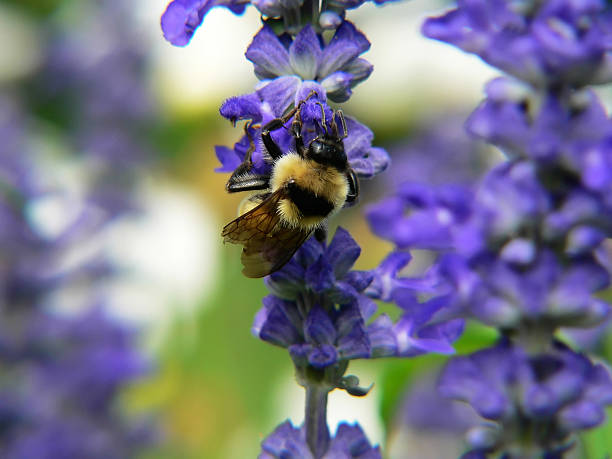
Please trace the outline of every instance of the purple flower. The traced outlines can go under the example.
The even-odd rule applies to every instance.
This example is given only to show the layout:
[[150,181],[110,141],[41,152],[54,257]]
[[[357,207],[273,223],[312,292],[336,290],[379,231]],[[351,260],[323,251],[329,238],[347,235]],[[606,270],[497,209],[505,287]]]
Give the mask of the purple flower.
[[555,0],[543,2],[517,2],[510,0],[479,0],[475,1],[459,1],[458,6],[440,17],[427,19],[422,30],[426,36],[455,45],[467,52],[477,54],[488,63],[510,74],[539,86],[547,85],[570,84],[580,86],[611,81],[610,64],[610,35],[612,31],[612,17],[604,13],[605,2],[597,0],[578,2],[567,0]]
[[381,314],[368,325],[367,330],[371,344],[372,352],[372,357],[410,357],[427,353],[451,354],[455,352],[452,344],[463,332],[464,322],[461,318],[446,318],[447,299],[443,297],[434,298],[423,303],[417,301],[413,291],[405,288],[400,288],[393,294],[394,303],[404,311],[395,324],[386,314]]
[[[253,139],[259,139],[261,135],[261,127],[273,119],[280,117],[291,106],[297,104],[308,97],[312,86],[305,86],[298,94],[294,92],[299,79],[295,77],[282,77],[271,81],[253,93],[228,99],[220,108],[220,114],[233,122],[240,120],[250,120],[257,124],[248,126],[249,136],[245,134],[232,148],[217,146],[215,151],[221,165],[216,172],[232,172],[243,160],[250,144],[249,135]],[[372,146],[373,134],[371,130],[351,117],[345,116],[348,135],[343,141],[349,164],[360,177],[367,178],[373,177],[386,169],[390,161],[389,157],[384,149]],[[302,111],[303,130],[302,135],[307,146],[321,129],[321,109],[317,103],[323,103],[328,129],[331,125],[331,110],[325,103],[324,95],[319,87],[318,97],[313,97],[306,102]],[[270,174],[272,166],[265,158],[263,143],[255,140],[255,149],[252,155],[253,167],[252,172],[260,174]],[[294,139],[289,129],[292,119],[284,127],[271,133],[274,139],[284,152],[294,151]]]
[[[488,97],[470,117],[467,124],[468,130],[473,134],[499,147],[511,158],[528,158],[544,165],[561,162],[572,171],[582,175],[588,161],[593,165],[597,160],[588,156],[593,154],[591,150],[606,148],[612,131],[612,127],[602,103],[592,91],[584,91],[569,96],[568,100],[561,99],[553,93],[546,95],[541,99],[539,94],[523,84],[506,78],[497,78],[487,85],[486,92]],[[597,152],[600,157],[607,153]]]
[[[440,377],[439,390],[447,397],[468,402],[482,417],[497,424],[477,428],[469,433],[468,438],[472,448],[489,452],[511,450],[526,441],[519,433],[528,430],[534,433],[526,447],[536,448],[543,452],[554,452],[567,446],[571,440],[568,436],[574,431],[591,428],[603,422],[605,416],[604,407],[612,403],[612,382],[608,370],[600,364],[594,364],[587,358],[560,345],[545,354],[529,355],[521,348],[503,342],[495,347],[479,351],[469,356],[452,358]],[[540,428],[532,428],[536,423]]]
[[353,304],[339,306],[337,310],[327,311],[317,304],[311,307],[307,313],[301,312],[298,303],[285,301],[273,296],[268,296],[263,299],[264,307],[257,315],[252,329],[259,338],[277,345],[288,348],[295,363],[301,366],[310,365],[316,368],[324,368],[335,364],[341,360],[347,360],[359,358],[368,358],[370,354],[370,344],[366,333],[364,321],[357,306]]
[[[287,421],[278,426],[262,443],[262,451],[258,459],[315,459],[306,442],[304,428],[297,428]],[[342,422],[338,427],[336,434],[331,440],[329,446],[322,459],[352,458],[359,459],[378,459],[382,457],[378,446],[372,447],[359,425],[350,425]]]
[[287,265],[266,279],[266,283],[272,294],[264,298],[264,308],[258,313],[253,326],[254,333],[260,338],[289,349],[294,359],[322,369],[341,360],[370,357],[370,345],[364,324],[376,310],[376,304],[362,293],[372,280],[372,273],[365,271],[349,271],[362,250],[344,229],[339,228],[327,248],[313,237],[305,243]]
[[[3,380],[11,384],[0,384],[0,401],[5,407],[0,413],[0,440],[7,457],[128,457],[151,443],[152,428],[119,415],[113,408],[120,389],[126,384],[142,376],[148,368],[144,360],[134,349],[135,333],[121,327],[96,309],[68,317],[47,311],[45,307],[52,293],[77,281],[93,281],[109,273],[108,263],[95,258],[67,269],[62,266],[65,255],[76,243],[85,240],[98,225],[91,226],[88,213],[68,223],[64,231],[55,235],[48,233],[37,220],[35,205],[45,205],[45,199],[56,199],[47,195],[36,185],[32,166],[9,168],[0,163],[0,175],[7,178],[6,186],[0,194],[0,213],[3,218],[0,227],[0,249],[3,254],[3,269],[0,278],[2,310],[0,314],[0,358]],[[24,155],[13,166],[24,160]]]
[[373,276],[369,271],[349,271],[361,253],[361,249],[346,230],[339,226],[329,245],[322,244],[314,238],[310,238],[287,264],[284,268],[266,278],[266,284],[271,293],[280,298],[294,301],[307,292],[319,294],[338,304],[344,304],[356,301],[363,302],[363,310],[368,319],[374,307],[373,302],[361,293],[371,283]]
[[422,458],[446,458],[457,457],[459,451],[464,449],[464,434],[470,428],[479,424],[482,420],[470,406],[462,402],[443,397],[437,389],[437,371],[431,372],[425,370],[415,374],[413,380],[409,381],[401,400],[394,408],[394,412],[389,430],[389,440],[386,450],[389,457]]
[[468,119],[467,131],[499,147],[508,158],[469,190],[462,208],[441,201],[439,189],[424,189],[407,196],[401,193],[371,210],[370,221],[377,232],[402,247],[431,247],[442,252],[426,278],[431,291],[446,302],[446,317],[472,317],[499,329],[505,340],[496,347],[451,360],[441,378],[440,387],[449,397],[469,402],[483,418],[494,422],[470,430],[467,437],[471,449],[463,458],[484,458],[494,454],[522,456],[524,452],[560,459],[572,445],[572,432],[596,426],[603,420],[603,406],[612,402],[612,384],[606,369],[554,342],[553,335],[559,327],[592,327],[604,323],[610,316],[610,306],[595,295],[610,285],[610,267],[600,255],[604,239],[612,234],[610,205],[612,185],[610,140],[612,132],[608,114],[594,93],[583,86],[612,81],[610,53],[612,22],[608,3],[598,0],[551,0],[539,2],[517,2],[513,0],[459,0],[457,7],[424,23],[425,35],[453,44],[522,81],[498,77],[486,87],[487,98]]
[[300,85],[314,81],[326,96],[334,102],[343,102],[349,99],[352,87],[368,78],[373,68],[371,64],[358,56],[369,49],[370,44],[366,37],[350,22],[344,21],[337,29],[331,40],[326,44],[311,26],[307,25],[291,40],[284,36],[278,37],[269,26],[264,26],[255,36],[246,53],[246,57],[253,63],[256,76],[261,80],[268,80],[286,76],[295,76],[295,93],[300,92]]
[[242,14],[247,6],[248,1],[242,0],[173,0],[167,7],[161,18],[161,25],[164,36],[170,43],[176,46],[184,46],[188,44],[197,28],[202,24],[204,17],[210,9],[216,6],[223,6],[228,8],[235,14]]

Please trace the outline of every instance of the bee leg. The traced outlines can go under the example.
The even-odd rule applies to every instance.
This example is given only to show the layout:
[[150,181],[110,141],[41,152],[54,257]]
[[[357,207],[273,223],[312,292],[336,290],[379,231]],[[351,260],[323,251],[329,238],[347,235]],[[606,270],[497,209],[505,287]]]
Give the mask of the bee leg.
[[226,190],[231,193],[235,192],[259,190],[263,190],[268,188],[270,179],[269,175],[253,174],[251,172],[253,165],[251,156],[255,149],[255,145],[252,137],[249,131],[250,124],[245,124],[245,133],[249,140],[249,147],[246,153],[243,161],[234,171],[226,184]]
[[267,151],[272,159],[276,160],[283,156],[283,152],[273,139],[271,135],[271,132],[281,128],[295,115],[291,128],[291,133],[295,140],[296,148],[297,152],[303,157],[308,149],[304,145],[301,133],[302,124],[300,114],[300,110],[305,102],[318,94],[315,90],[312,90],[305,99],[301,100],[294,108],[281,117],[273,119],[267,123],[262,128],[262,140]]
[[244,173],[240,174],[240,165],[226,183],[226,191],[230,193],[247,191],[264,190],[269,189],[270,176],[257,174]]
[[317,240],[318,241],[322,243],[326,241],[327,237],[327,230],[326,226],[321,226],[323,227],[317,227],[315,230],[314,235]]
[[302,123],[299,110],[298,110],[292,123],[291,130],[292,135],[294,138],[296,150],[301,157],[305,157],[307,151],[307,147],[304,144],[303,138],[301,134],[302,128]]
[[282,127],[286,121],[284,118],[277,118],[272,120],[263,126],[261,135],[263,143],[267,151],[271,158],[275,161],[280,158],[283,154],[282,150],[276,143],[272,137],[271,132],[278,129]]
[[349,191],[346,198],[346,203],[352,203],[356,201],[359,195],[359,183],[358,178],[356,174],[353,169],[349,169],[346,174],[346,179],[347,177],[349,187]]

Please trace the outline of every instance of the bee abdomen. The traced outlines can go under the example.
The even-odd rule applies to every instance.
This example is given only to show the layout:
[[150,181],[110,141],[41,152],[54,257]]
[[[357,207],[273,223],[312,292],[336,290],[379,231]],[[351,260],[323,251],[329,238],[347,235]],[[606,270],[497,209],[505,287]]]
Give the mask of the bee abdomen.
[[304,217],[313,217],[317,216],[324,217],[328,216],[334,208],[334,204],[324,197],[322,196],[318,196],[308,189],[300,187],[298,183],[294,180],[290,180],[287,184],[287,187],[290,199]]

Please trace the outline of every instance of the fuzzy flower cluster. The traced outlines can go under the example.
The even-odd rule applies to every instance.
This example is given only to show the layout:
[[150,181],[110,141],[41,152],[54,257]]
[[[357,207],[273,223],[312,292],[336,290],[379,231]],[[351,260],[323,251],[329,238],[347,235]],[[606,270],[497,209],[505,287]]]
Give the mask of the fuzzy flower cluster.
[[425,23],[423,31],[429,37],[449,43],[469,53],[475,54],[491,65],[519,79],[540,87],[567,85],[575,87],[612,81],[610,47],[610,38],[612,31],[612,19],[606,11],[606,2],[602,0],[573,1],[569,0],[522,1],[510,0],[458,0],[456,8],[439,17],[430,19]]
[[604,406],[609,404],[610,378],[606,368],[558,344],[553,336],[560,327],[594,327],[610,316],[610,305],[597,295],[611,283],[605,241],[612,233],[610,205],[612,194],[610,175],[612,124],[596,95],[585,86],[609,81],[610,11],[604,2],[560,0],[517,2],[516,1],[459,1],[457,7],[440,17],[427,20],[422,30],[427,36],[456,45],[513,76],[494,79],[486,88],[486,99],[467,120],[468,132],[498,147],[508,159],[491,170],[476,185],[442,185],[434,187],[413,183],[400,184],[396,195],[369,209],[368,218],[374,231],[403,249],[418,247],[437,251],[441,255],[421,282],[446,302],[446,317],[471,317],[498,329],[505,339],[496,347],[451,360],[442,376],[441,389],[447,396],[469,402],[479,414],[494,424],[470,431],[467,439],[471,449],[465,458],[486,458],[500,452],[508,457],[563,457],[572,446],[572,433],[602,423]]

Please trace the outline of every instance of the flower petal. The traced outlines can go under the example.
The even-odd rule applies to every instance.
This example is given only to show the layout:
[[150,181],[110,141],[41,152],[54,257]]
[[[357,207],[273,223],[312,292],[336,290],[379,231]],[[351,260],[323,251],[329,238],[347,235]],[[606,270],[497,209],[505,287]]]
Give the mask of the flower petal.
[[269,79],[284,75],[292,75],[293,73],[289,58],[289,53],[269,26],[264,26],[254,37],[245,54],[248,60],[254,63],[256,67],[256,73],[259,79]]
[[310,24],[302,29],[296,36],[289,48],[289,60],[295,73],[301,76],[303,80],[313,80],[317,77],[318,66],[321,59],[322,53],[319,39]]

